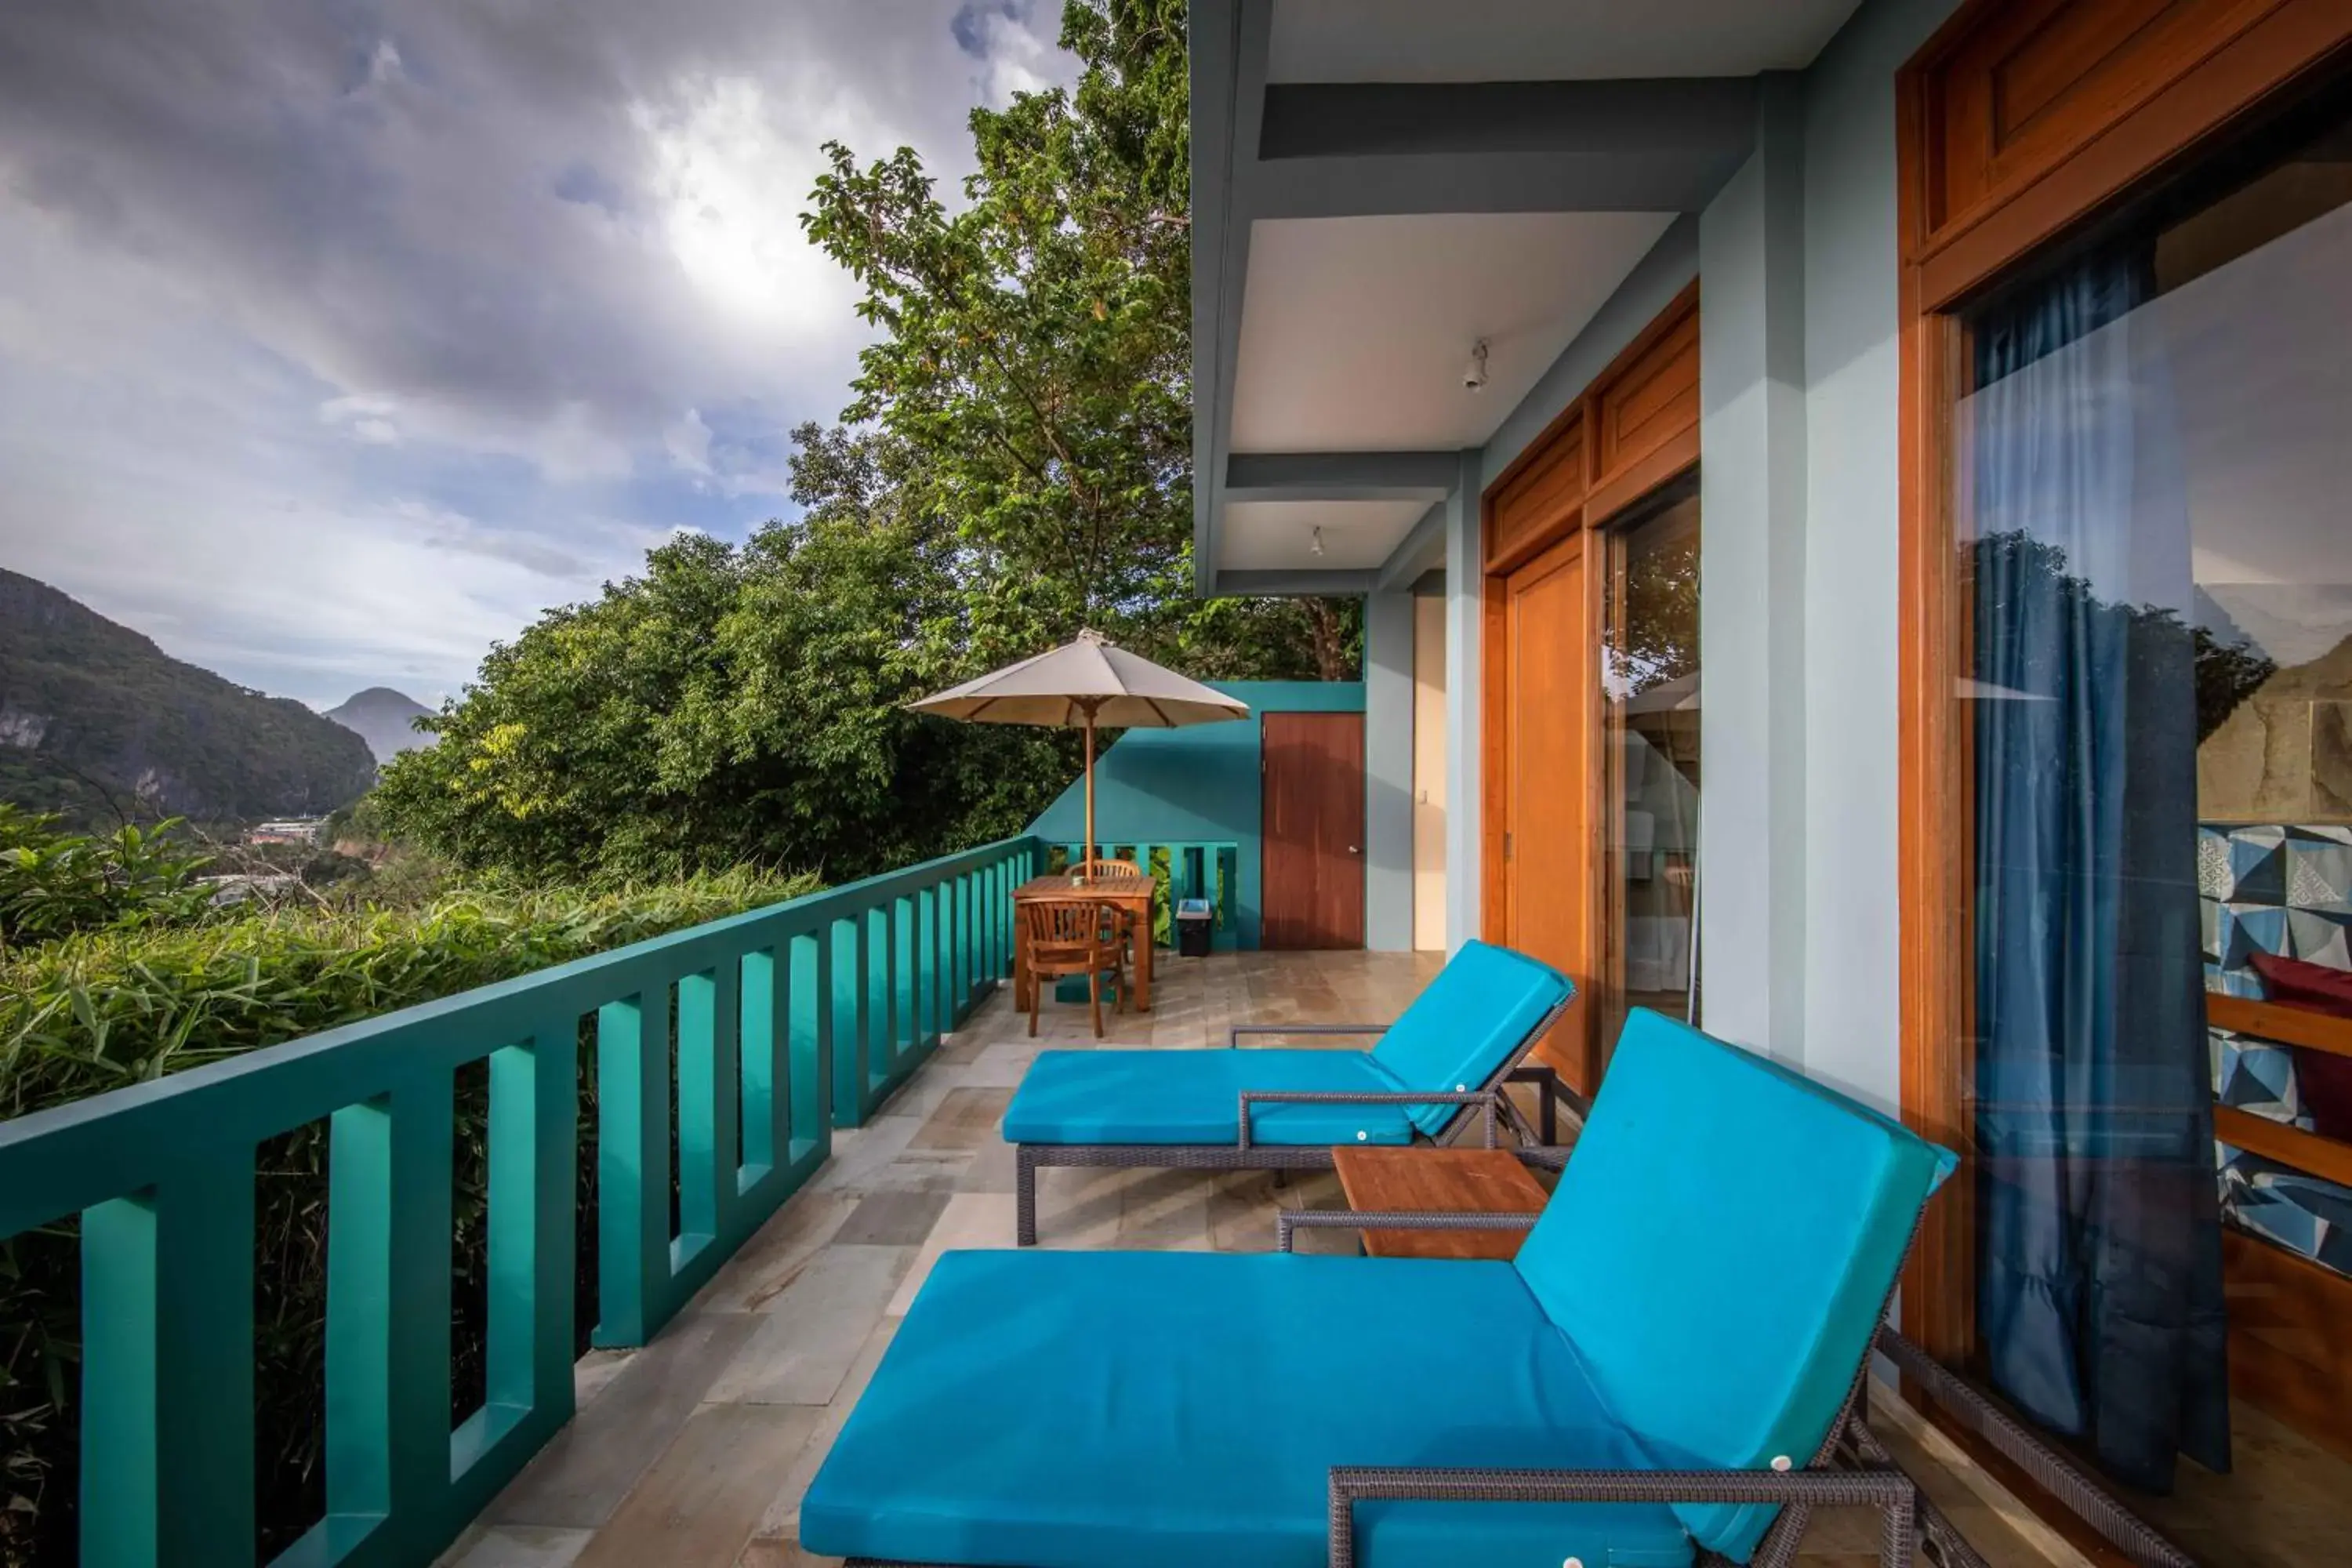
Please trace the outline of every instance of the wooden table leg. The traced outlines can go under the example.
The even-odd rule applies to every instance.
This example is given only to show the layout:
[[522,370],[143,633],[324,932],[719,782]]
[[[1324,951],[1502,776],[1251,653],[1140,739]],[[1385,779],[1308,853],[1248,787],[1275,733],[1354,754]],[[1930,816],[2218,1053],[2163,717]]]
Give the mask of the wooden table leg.
[[1013,984],[1014,1004],[1017,1012],[1025,1013],[1031,1009],[1030,986],[1033,983],[1029,971],[1028,941],[1025,929],[1016,922],[1013,960]]
[[1147,897],[1143,902],[1140,915],[1136,923],[1136,1005],[1139,1012],[1150,1011],[1154,946],[1150,900]]

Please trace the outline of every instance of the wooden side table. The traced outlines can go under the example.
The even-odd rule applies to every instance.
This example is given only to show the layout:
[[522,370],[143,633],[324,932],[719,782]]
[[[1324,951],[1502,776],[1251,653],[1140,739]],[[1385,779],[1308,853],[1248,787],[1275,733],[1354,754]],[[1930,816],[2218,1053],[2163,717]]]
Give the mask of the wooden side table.
[[[1424,1213],[1538,1214],[1549,1196],[1512,1151],[1413,1146],[1348,1146],[1333,1150],[1334,1164],[1350,1209],[1361,1213]],[[1509,1260],[1515,1257],[1526,1233],[1516,1230],[1378,1229],[1362,1230],[1365,1252],[1376,1257]]]

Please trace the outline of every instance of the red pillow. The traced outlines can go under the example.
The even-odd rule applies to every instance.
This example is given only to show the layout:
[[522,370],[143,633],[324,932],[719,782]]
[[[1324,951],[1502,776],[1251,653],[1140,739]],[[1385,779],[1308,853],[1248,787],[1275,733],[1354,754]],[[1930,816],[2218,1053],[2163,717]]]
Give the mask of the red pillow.
[[[2262,978],[2269,1001],[2342,1018],[2352,1018],[2352,972],[2256,951],[2249,962]],[[2293,1052],[2302,1102],[2318,1133],[2332,1139],[2352,1140],[2352,1058],[2308,1048],[2296,1048]]]

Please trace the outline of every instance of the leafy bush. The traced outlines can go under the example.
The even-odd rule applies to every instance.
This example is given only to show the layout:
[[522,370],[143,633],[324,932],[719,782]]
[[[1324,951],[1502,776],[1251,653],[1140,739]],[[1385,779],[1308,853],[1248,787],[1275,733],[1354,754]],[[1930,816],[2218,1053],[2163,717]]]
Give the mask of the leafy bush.
[[0,948],[84,932],[186,921],[197,917],[208,902],[208,890],[194,879],[208,857],[187,852],[175,837],[176,818],[145,828],[126,825],[109,834],[92,836],[59,831],[56,816],[30,814],[0,801]]
[[[93,931],[0,957],[0,1118],[52,1107],[814,890],[814,879],[738,872],[608,891],[481,891],[446,897],[420,911],[299,910],[213,916],[196,926]],[[313,1124],[263,1144],[257,1162],[256,1343],[263,1557],[281,1550],[320,1515],[327,1150],[323,1126]],[[73,1400],[79,1336],[78,1258],[72,1226],[61,1226],[0,1242],[0,1563],[71,1562],[79,1415]],[[458,1075],[454,1207],[455,1417],[480,1403],[488,1094],[479,1072]],[[593,1325],[594,1263],[593,1072],[583,1074],[579,1332]]]

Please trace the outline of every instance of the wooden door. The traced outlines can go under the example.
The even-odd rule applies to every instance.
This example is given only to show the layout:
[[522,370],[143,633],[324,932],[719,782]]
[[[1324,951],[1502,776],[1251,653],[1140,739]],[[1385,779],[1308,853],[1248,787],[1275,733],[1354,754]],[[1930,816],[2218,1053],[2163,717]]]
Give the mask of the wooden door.
[[1365,926],[1364,831],[1365,827],[1364,721],[1362,713],[1266,713],[1262,720],[1262,946],[1270,949],[1358,948],[1363,944]]
[[1591,1093],[1600,1077],[1590,1048],[1586,998],[1591,984],[1589,733],[1591,649],[1584,535],[1570,534],[1494,583],[1502,667],[1500,815],[1500,935],[1505,943],[1554,966],[1577,982],[1580,1004],[1547,1040],[1546,1055],[1580,1092]]

